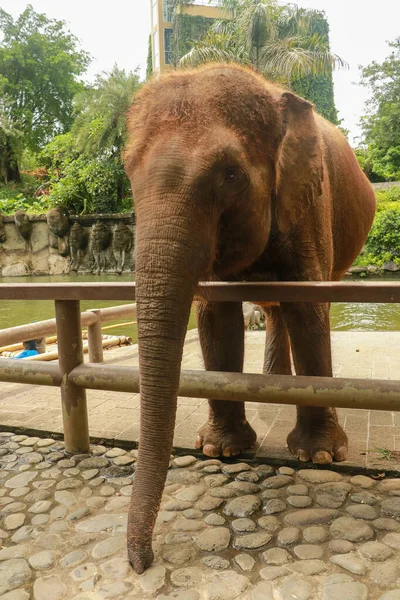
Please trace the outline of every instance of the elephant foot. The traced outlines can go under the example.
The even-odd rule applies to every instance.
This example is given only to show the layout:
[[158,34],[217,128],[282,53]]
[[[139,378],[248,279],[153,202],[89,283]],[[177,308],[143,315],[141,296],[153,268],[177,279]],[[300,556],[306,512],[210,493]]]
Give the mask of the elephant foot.
[[339,462],[346,460],[348,445],[347,436],[337,421],[336,414],[333,412],[322,421],[317,420],[313,422],[312,415],[305,424],[298,421],[295,427],[289,434],[287,438],[287,442],[289,449],[294,456],[303,462],[311,461],[315,464],[330,464],[334,460]]
[[230,457],[238,455],[245,450],[251,448],[255,444],[257,437],[256,433],[250,425],[247,420],[238,423],[209,422],[203,425],[198,434],[195,444],[196,448],[202,448],[203,452],[206,456],[214,458],[219,456]]
[[146,569],[150,567],[154,559],[154,554],[151,546],[137,546],[131,543],[128,538],[128,559],[135,572],[138,574],[142,574]]

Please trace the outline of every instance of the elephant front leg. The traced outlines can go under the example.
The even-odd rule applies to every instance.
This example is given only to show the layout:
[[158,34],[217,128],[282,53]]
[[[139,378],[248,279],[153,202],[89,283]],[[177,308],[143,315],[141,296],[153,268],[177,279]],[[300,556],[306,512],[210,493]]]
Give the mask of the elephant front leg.
[[[226,303],[198,302],[197,307],[197,317],[200,341],[206,370],[234,372],[242,372],[243,368],[244,346],[244,327],[242,307],[241,303]],[[256,440],[256,434],[246,419],[244,402],[228,401],[220,401],[209,399],[209,415],[208,422],[200,429],[196,442],[196,448],[203,448],[203,453],[210,457],[216,457],[222,455],[226,457],[234,456],[253,446]]]
[[[289,332],[294,362],[297,375],[311,376],[332,377],[332,368],[329,311],[329,304],[282,304],[281,307]],[[309,461],[320,464],[330,464],[332,460],[341,461],[345,460],[347,455],[347,437],[340,425],[334,408],[310,407],[299,407],[297,409],[297,420],[295,428],[288,434],[287,442],[290,450],[295,457],[304,462]]]

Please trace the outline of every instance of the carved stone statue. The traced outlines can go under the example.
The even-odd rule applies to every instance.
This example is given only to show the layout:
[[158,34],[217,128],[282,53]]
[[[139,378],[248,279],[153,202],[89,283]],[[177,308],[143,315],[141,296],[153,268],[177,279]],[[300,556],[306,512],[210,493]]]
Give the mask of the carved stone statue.
[[49,229],[49,245],[54,248],[56,248],[61,256],[67,256],[69,253],[69,241],[68,236],[70,227],[69,218],[69,210],[64,206],[61,205],[49,210],[46,215],[46,218]]
[[94,261],[93,271],[97,274],[105,270],[106,256],[105,252],[110,246],[112,238],[112,233],[110,228],[104,223],[98,220],[92,227],[91,244],[91,249]]
[[69,241],[71,258],[71,271],[78,271],[80,265],[88,245],[89,236],[89,232],[86,228],[81,226],[78,222],[75,222],[71,229],[69,237]]
[[116,272],[121,275],[125,262],[126,257],[126,253],[132,252],[133,246],[133,233],[131,229],[122,221],[120,221],[114,231],[113,244],[113,251],[116,263]]
[[14,221],[17,229],[24,239],[27,241],[29,240],[32,232],[32,223],[30,220],[28,214],[24,210],[20,209],[15,212],[14,217]]
[[6,234],[4,225],[3,220],[3,215],[0,211],[0,243],[4,243],[6,240]]

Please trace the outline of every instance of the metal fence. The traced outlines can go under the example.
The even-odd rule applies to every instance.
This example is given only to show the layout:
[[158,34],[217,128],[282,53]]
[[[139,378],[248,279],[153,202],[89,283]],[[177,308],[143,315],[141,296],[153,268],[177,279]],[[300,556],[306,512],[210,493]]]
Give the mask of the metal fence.
[[[139,368],[101,364],[102,356],[96,354],[101,338],[101,316],[113,309],[105,309],[80,312],[80,300],[133,300],[135,296],[135,283],[94,284],[90,283],[33,284],[0,284],[0,300],[54,300],[59,354],[58,364],[0,358],[0,381],[59,387],[61,391],[65,446],[68,453],[85,452],[89,449],[89,430],[85,389],[95,389],[135,393],[139,391]],[[222,400],[338,407],[400,411],[400,381],[266,375],[182,370],[179,391],[180,396],[211,398]],[[195,299],[200,297],[210,301],[295,302],[335,302],[400,303],[400,283],[342,283],[320,282],[252,283],[232,283],[215,282],[199,284]],[[82,345],[82,322],[92,328],[90,363],[84,365]],[[16,329],[0,331],[0,342],[16,340]],[[120,316],[135,315],[134,305],[113,308],[121,311]],[[23,333],[26,338],[26,328]]]

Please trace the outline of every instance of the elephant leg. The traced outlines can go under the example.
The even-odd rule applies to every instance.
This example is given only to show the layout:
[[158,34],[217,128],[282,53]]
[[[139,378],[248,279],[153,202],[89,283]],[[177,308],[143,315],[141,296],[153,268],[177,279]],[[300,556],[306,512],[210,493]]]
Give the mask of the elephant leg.
[[286,324],[283,318],[281,310],[279,306],[271,306],[264,309],[266,320],[266,340],[264,357],[263,374],[292,375],[290,356],[290,342]]
[[[197,307],[197,319],[201,346],[206,370],[236,372],[242,372],[243,368],[244,346],[244,327],[242,307],[241,303],[226,303],[198,302]],[[200,429],[196,442],[196,448],[203,448],[203,453],[208,456],[214,457],[222,455],[227,457],[237,455],[246,449],[252,447],[256,440],[256,434],[246,419],[244,402],[228,401],[220,401],[209,399],[209,421]]]
[[[331,341],[330,337],[329,304],[294,303],[281,305],[289,333],[295,367],[297,375],[311,376],[332,377]],[[287,440],[289,448],[293,455],[303,461],[312,461],[319,464],[330,464],[333,460],[342,461],[346,459],[347,453],[347,437],[340,425],[334,408],[310,407],[299,407],[297,409],[297,420],[295,428],[289,434]]]

